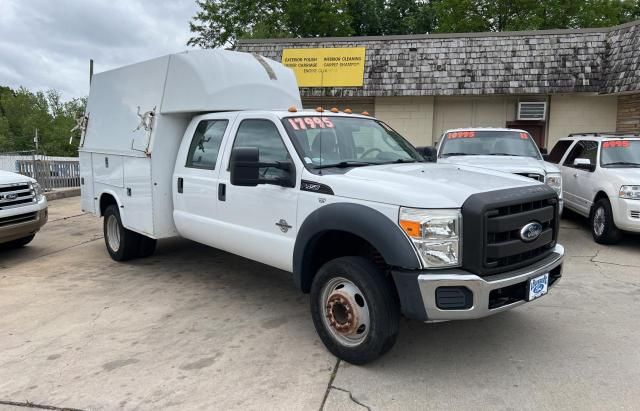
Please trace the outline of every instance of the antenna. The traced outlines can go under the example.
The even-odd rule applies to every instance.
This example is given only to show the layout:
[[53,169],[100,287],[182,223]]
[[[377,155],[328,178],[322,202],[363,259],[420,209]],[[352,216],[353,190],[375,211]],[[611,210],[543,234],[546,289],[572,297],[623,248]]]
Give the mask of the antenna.
[[[323,105],[324,87],[323,89],[324,66],[320,73],[321,75],[320,89],[321,87],[320,109],[321,107],[320,116],[322,120],[323,110],[324,112],[324,107],[321,106]],[[317,135],[320,139],[320,174],[322,174],[322,156],[323,158],[322,151],[322,142],[323,138],[322,131]]]

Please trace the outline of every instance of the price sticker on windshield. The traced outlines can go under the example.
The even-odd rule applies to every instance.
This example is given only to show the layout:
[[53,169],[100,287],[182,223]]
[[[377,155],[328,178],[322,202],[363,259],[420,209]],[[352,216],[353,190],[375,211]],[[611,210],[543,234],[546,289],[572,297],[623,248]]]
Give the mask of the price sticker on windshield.
[[324,117],[296,117],[287,119],[294,130],[301,130],[321,128],[334,128],[334,125],[330,118]]
[[473,131],[461,131],[459,132],[454,132],[448,133],[447,138],[449,139],[470,138],[475,138],[477,134]]
[[529,137],[527,133],[519,133],[520,139],[527,140]]
[[602,143],[602,145],[603,149],[616,148],[628,148],[630,147],[630,143],[629,141],[621,140],[614,140],[612,141],[606,141]]

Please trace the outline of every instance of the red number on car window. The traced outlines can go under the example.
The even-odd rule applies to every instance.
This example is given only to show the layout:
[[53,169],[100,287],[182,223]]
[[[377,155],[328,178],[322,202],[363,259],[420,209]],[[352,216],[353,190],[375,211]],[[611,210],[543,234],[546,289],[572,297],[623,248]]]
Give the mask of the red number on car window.
[[300,130],[300,129],[296,123],[295,119],[288,119],[289,122],[294,129],[295,130]]
[[333,123],[329,118],[323,117],[322,120],[327,128],[334,128],[334,124]]
[[312,118],[308,117],[306,117],[305,116],[304,121],[310,128],[316,128],[315,122],[314,122]]
[[629,148],[630,146],[630,142],[628,141],[620,140],[617,140],[613,141],[607,141],[603,142],[602,147],[605,148]]

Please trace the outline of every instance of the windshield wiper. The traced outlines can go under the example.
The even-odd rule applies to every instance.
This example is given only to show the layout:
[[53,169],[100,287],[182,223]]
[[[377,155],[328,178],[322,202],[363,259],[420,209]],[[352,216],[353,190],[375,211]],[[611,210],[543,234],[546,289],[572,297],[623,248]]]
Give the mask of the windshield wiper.
[[378,164],[382,165],[383,164],[394,164],[409,163],[413,163],[418,162],[418,160],[412,159],[398,159],[396,160],[383,162],[377,163],[373,163],[377,165]]
[[356,161],[351,160],[347,161],[343,161],[336,163],[324,164],[315,166],[315,169],[320,169],[336,167],[334,168],[340,168],[357,167],[370,165],[377,164],[372,162]]
[[620,165],[626,165],[640,167],[640,165],[639,163],[627,162],[622,161],[620,162],[615,162],[603,164],[603,166]]
[[491,153],[486,155],[495,156],[519,156],[521,155],[506,153]]
[[461,156],[474,155],[470,153],[455,152],[453,153],[449,153],[443,154],[444,157],[457,156]]

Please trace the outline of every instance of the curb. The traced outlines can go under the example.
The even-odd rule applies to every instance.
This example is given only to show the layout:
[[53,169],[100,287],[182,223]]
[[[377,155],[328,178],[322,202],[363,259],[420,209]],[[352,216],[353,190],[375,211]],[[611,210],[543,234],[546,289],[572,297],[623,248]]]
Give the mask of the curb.
[[51,201],[64,198],[80,196],[81,193],[80,188],[73,188],[67,189],[57,190],[45,193],[45,197],[47,198],[47,201]]

